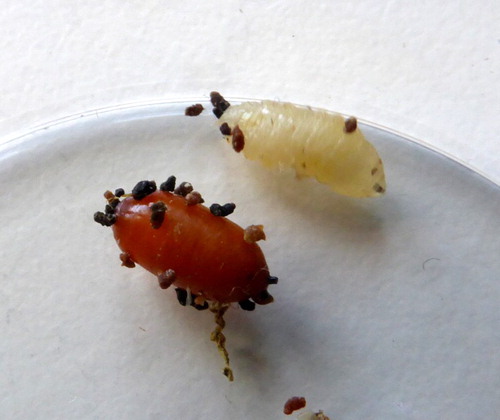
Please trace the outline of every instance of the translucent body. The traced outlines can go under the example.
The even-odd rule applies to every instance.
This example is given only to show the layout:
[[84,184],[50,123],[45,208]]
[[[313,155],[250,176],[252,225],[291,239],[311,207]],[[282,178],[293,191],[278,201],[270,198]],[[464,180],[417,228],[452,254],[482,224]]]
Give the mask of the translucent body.
[[[244,230],[226,218],[214,216],[207,207],[200,204],[188,205],[185,198],[168,192],[157,191],[140,200],[130,197],[123,200],[116,209],[116,221],[112,226],[115,238],[121,250],[129,255],[131,260],[158,276],[172,269],[176,276],[174,285],[210,300],[222,303],[237,302],[257,296],[268,287],[269,270],[259,245],[244,241]],[[167,207],[164,220],[159,228],[155,229],[151,227],[151,204],[162,201]]]
[[[265,167],[292,167],[299,176],[310,176],[329,186],[338,193],[355,197],[372,197],[381,195],[386,187],[383,164],[374,146],[369,143],[358,128],[351,132],[346,132],[345,120],[341,115],[322,110],[316,110],[291,104],[271,101],[249,102],[230,106],[220,118],[220,124],[226,123],[232,128],[238,126],[244,135],[244,147],[242,151],[246,158],[261,161]],[[232,136],[227,136],[229,142]]]

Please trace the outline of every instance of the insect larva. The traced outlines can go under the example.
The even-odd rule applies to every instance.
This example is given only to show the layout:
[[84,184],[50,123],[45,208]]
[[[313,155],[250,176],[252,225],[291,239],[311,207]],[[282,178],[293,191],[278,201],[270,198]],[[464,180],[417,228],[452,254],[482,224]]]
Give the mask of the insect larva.
[[96,212],[93,219],[103,226],[111,226],[117,243],[121,250],[120,258],[122,265],[131,268],[138,264],[155,275],[161,288],[166,289],[174,285],[179,302],[184,306],[193,306],[197,309],[209,309],[214,313],[217,326],[212,335],[226,363],[224,373],[231,381],[233,376],[229,363],[229,357],[224,345],[226,339],[222,333],[224,325],[223,315],[233,302],[237,302],[242,309],[252,311],[256,304],[264,305],[272,302],[273,298],[266,289],[271,284],[276,284],[278,279],[270,275],[264,255],[256,242],[266,238],[261,225],[252,225],[244,229],[225,218],[235,210],[234,203],[214,204],[208,208],[202,205],[203,199],[190,183],[183,182],[176,189],[173,175],[157,189],[155,181],[140,181],[133,189],[131,194],[125,194],[121,188],[114,193],[108,191],[104,194],[107,201],[105,212]]
[[209,209],[202,205],[201,195],[195,191],[190,183],[182,183],[176,188],[172,176],[168,182],[163,183],[158,191],[154,181],[140,181],[129,194],[120,199],[108,191],[107,199],[106,212],[98,212],[93,216],[97,222],[106,226],[111,226],[122,253],[122,265],[131,266],[137,263],[158,277],[162,286],[166,286],[164,273],[169,272],[174,286],[190,291],[195,296],[202,296],[205,300],[222,303],[243,302],[246,306],[248,298],[259,304],[271,303],[272,298],[267,291],[268,285],[276,280],[270,275],[264,256],[256,242],[266,238],[261,225],[252,225],[245,229],[225,218],[236,209],[233,203],[211,205]]
[[236,152],[242,152],[246,158],[260,161],[266,167],[292,167],[299,176],[315,177],[319,182],[329,185],[335,192],[352,197],[375,197],[385,193],[386,185],[383,164],[374,146],[367,141],[357,125],[355,117],[345,118],[340,115],[329,111],[297,106],[292,104],[272,101],[246,102],[236,105],[230,105],[218,92],[211,92],[211,98],[215,115],[219,117],[220,129]]

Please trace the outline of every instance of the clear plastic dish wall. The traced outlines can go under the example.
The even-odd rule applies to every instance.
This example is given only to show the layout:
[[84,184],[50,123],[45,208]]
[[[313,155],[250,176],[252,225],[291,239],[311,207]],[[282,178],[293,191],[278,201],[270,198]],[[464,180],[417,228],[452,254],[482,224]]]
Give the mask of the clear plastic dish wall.
[[[498,410],[500,360],[498,327],[499,311],[500,188],[457,163],[387,130],[361,123],[367,137],[377,146],[385,164],[389,188],[384,198],[363,200],[341,197],[310,179],[297,180],[292,173],[267,170],[235,153],[224,143],[209,111],[194,119],[183,116],[187,103],[161,103],[104,110],[48,126],[5,144],[0,151],[0,176],[2,187],[0,248],[2,253],[0,305],[3,309],[3,337],[0,343],[0,387],[4,393],[0,411],[10,418],[225,418],[280,418],[283,404],[292,395],[306,395],[310,407],[321,408],[334,419],[382,418],[494,418]],[[236,382],[229,384],[220,372],[222,363],[209,335],[214,325],[210,314],[179,306],[172,290],[161,290],[152,276],[139,268],[131,270],[121,267],[112,234],[94,223],[91,215],[104,207],[103,191],[120,187],[130,190],[141,179],[165,180],[171,174],[192,183],[208,203],[235,201],[237,208],[231,219],[244,226],[256,223],[264,224],[268,240],[262,244],[271,270],[281,280],[272,290],[276,302],[250,313],[235,308],[228,311],[226,333]]]

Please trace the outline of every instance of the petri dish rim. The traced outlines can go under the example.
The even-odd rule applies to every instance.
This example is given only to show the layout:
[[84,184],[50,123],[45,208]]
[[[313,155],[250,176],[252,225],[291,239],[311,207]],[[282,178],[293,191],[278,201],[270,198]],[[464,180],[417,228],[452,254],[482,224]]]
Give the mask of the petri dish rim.
[[[202,103],[205,108],[205,112],[210,112],[211,106],[209,102],[206,98],[174,98],[176,99],[147,101],[134,101],[103,107],[89,109],[60,118],[36,124],[32,127],[14,134],[6,136],[0,143],[0,154],[6,152],[12,147],[16,146],[35,134],[40,131],[54,128],[80,120],[94,117],[95,115],[116,113],[160,106],[172,106],[185,107],[195,103]],[[445,157],[482,177],[487,181],[497,186],[500,185],[490,178],[488,174],[481,171],[464,161],[443,150],[436,147],[429,143],[405,133],[362,118],[358,118],[358,122],[362,125],[390,133],[404,140],[415,144]],[[227,97],[228,101],[236,104],[247,101],[259,101],[259,98]],[[346,117],[350,116],[339,111],[331,110],[327,111],[338,113]],[[314,107],[300,104],[295,105],[312,109],[319,109]]]
[[[24,219],[24,224],[5,223],[3,283],[0,299],[9,314],[2,345],[14,350],[3,354],[16,398],[28,412],[33,391],[31,375],[39,374],[41,385],[59,390],[54,400],[48,391],[37,394],[46,403],[32,408],[53,418],[56,410],[72,410],[84,417],[96,412],[131,419],[147,406],[158,411],[170,407],[194,415],[192,402],[181,398],[171,403],[156,397],[164,391],[202,396],[209,385],[212,390],[202,404],[210,419],[220,412],[228,418],[273,418],[287,398],[296,393],[305,394],[312,407],[323,408],[327,414],[347,419],[367,418],[375,412],[381,419],[411,414],[429,419],[474,412],[488,418],[495,408],[490,399],[497,379],[488,375],[500,361],[491,350],[498,344],[494,321],[498,308],[492,306],[500,289],[489,277],[500,269],[491,252],[498,240],[492,205],[499,200],[498,189],[455,162],[429,149],[373,128],[385,150],[399,149],[395,155],[388,154],[386,169],[399,176],[415,151],[418,158],[428,157],[426,169],[436,172],[419,176],[418,161],[401,180],[393,176],[384,200],[357,202],[324,194],[325,189],[312,182],[297,182],[279,173],[272,179],[222,144],[186,144],[178,152],[182,158],[192,145],[218,150],[214,155],[224,174],[243,168],[236,186],[217,172],[194,184],[206,195],[233,198],[239,206],[233,217],[252,223],[266,219],[266,256],[280,282],[272,292],[277,302],[250,315],[234,311],[226,328],[237,384],[231,388],[219,372],[220,359],[208,339],[211,323],[191,312],[181,310],[169,294],[159,293],[148,274],[136,269],[125,273],[116,260],[117,249],[109,232],[91,222],[91,212],[102,209],[102,189],[122,186],[109,184],[135,181],[151,169],[146,165],[130,169],[130,153],[124,149],[124,157],[113,155],[120,141],[139,150],[132,137],[146,132],[145,142],[153,147],[163,137],[149,138],[150,133],[172,129],[188,102],[123,107],[101,113],[113,118],[96,118],[95,110],[85,117],[77,116],[20,138],[13,146],[41,138],[52,141],[45,147],[53,167],[21,159],[28,171],[18,190],[8,191],[1,208],[4,220],[17,222],[15,210],[27,201],[17,193],[27,186],[40,211],[35,219]],[[192,129],[204,133],[209,118],[191,120],[183,116],[180,121],[190,130],[176,132],[182,137]],[[74,273],[69,283],[66,274],[83,260],[95,263]],[[44,366],[60,366],[52,381]],[[100,136],[101,130],[111,142],[108,154]],[[165,109],[173,126],[157,117]],[[462,181],[481,190],[463,192]],[[75,135],[72,143],[58,142],[68,134]],[[157,357],[169,342],[170,354]],[[125,362],[109,356],[119,351]],[[30,264],[15,264],[30,255]],[[147,160],[159,157],[147,149]],[[432,183],[425,188],[418,184],[423,179]],[[44,265],[47,250],[51,257],[49,266]],[[156,164],[153,173],[166,175]],[[114,158],[111,168],[100,164]],[[441,399],[444,390],[455,397]],[[32,184],[30,175],[43,175]],[[104,151],[102,159],[92,149]],[[210,136],[219,134],[212,125]],[[107,120],[121,122],[109,126]],[[251,399],[259,398],[259,408]],[[171,380],[161,374],[169,371]]]

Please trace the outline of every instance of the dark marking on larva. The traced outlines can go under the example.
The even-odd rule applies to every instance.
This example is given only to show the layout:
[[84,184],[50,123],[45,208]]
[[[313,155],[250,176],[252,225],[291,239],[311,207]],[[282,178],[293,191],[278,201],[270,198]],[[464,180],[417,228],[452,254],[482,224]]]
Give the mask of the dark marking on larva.
[[174,194],[176,194],[185,197],[185,196],[193,191],[193,187],[191,183],[187,182],[183,182],[174,190]]
[[117,189],[116,189],[114,194],[116,197],[120,197],[124,195],[125,193],[125,192],[123,188],[119,188]]
[[166,192],[170,192],[174,191],[176,183],[176,177],[174,176],[170,176],[167,180],[160,185],[160,190]]
[[220,204],[216,203],[215,203],[210,206],[210,211],[213,215],[221,217],[225,217],[233,213],[235,209],[236,205],[233,203],[227,203],[221,206]]
[[204,201],[200,193],[196,191],[192,191],[185,196],[187,203],[188,206],[190,206],[203,203]]
[[157,187],[155,181],[151,181],[145,180],[137,183],[135,187],[133,188],[132,193],[133,198],[137,200],[140,200],[151,194],[156,191]]
[[104,226],[108,227],[113,225],[116,221],[116,217],[114,213],[104,213],[99,211],[95,213],[94,214],[94,221]]
[[219,126],[220,131],[222,134],[227,136],[231,135],[232,131],[229,125],[225,122],[226,123],[221,124],[220,128]]
[[190,106],[185,109],[185,115],[188,116],[197,116],[201,114],[204,109],[204,108],[201,103],[200,105],[199,103]]
[[244,148],[245,142],[245,138],[243,133],[237,124],[232,131],[232,146],[234,150],[238,153],[242,151]]
[[254,243],[261,240],[265,240],[266,236],[262,225],[251,225],[244,229],[244,241],[245,241],[249,243]]
[[380,194],[384,193],[385,191],[385,190],[382,186],[377,183],[375,183],[373,187],[374,191]]
[[150,222],[153,229],[159,229],[163,223],[165,217],[165,213],[167,209],[166,205],[163,201],[159,201],[152,204],[150,204],[151,211]]
[[166,289],[171,286],[174,282],[176,278],[176,274],[174,270],[170,269],[169,269],[157,276],[159,277],[158,278],[159,284],[162,289]]
[[355,131],[357,127],[357,119],[354,117],[348,117],[345,121],[344,131],[347,133],[351,133]]
[[135,263],[132,259],[129,253],[125,252],[122,252],[119,257],[122,263],[121,265],[129,268],[133,268],[135,267]]
[[210,99],[213,106],[214,106],[213,111],[214,115],[218,118],[222,116],[224,112],[230,105],[219,92],[210,92]]
[[274,299],[267,290],[263,290],[258,294],[254,296],[251,297],[255,303],[259,304],[260,305],[265,305],[273,302],[275,300]]
[[378,168],[374,168],[371,170],[371,174],[372,176],[376,174],[378,170]]
[[278,277],[274,276],[269,276],[268,279],[268,284],[274,284],[272,285],[277,284],[278,284],[278,279],[279,281]]
[[239,302],[238,303],[241,308],[242,309],[246,311],[251,311],[255,310],[256,304],[250,300],[248,298],[247,300],[243,300]]

